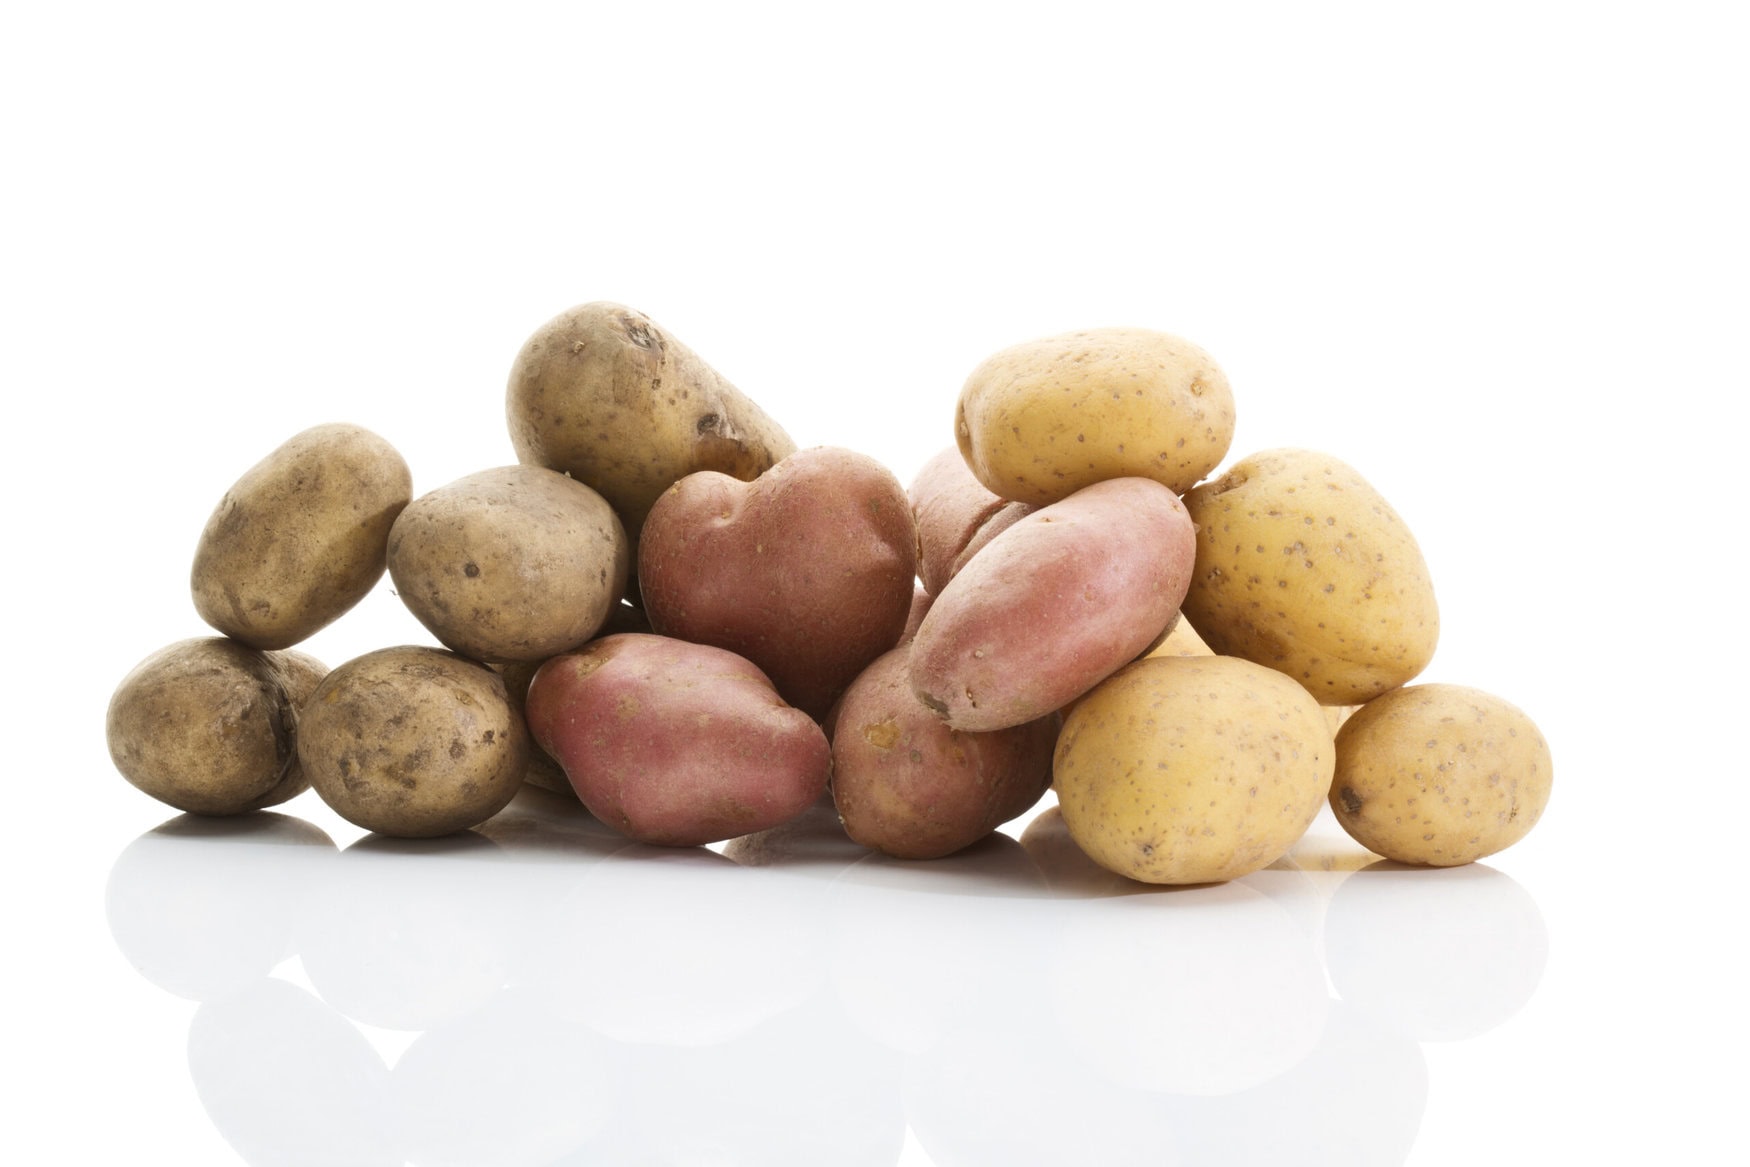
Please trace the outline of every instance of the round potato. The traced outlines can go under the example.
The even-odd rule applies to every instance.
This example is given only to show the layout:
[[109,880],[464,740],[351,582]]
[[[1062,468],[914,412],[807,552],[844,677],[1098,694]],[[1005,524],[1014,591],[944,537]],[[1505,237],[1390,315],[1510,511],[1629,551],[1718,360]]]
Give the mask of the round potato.
[[401,600],[442,644],[463,655],[487,662],[541,661],[578,646],[594,636],[624,595],[630,566],[629,546],[622,524],[599,494],[565,475],[536,466],[515,465],[475,473],[420,497],[404,508],[389,534],[388,568]]
[[1264,868],[1286,852],[1306,831],[1330,787],[1334,752],[1320,707],[1303,688],[1280,673],[1235,657],[1149,657],[1125,668],[1091,691],[1067,718],[1056,747],[1054,781],[1065,824],[1080,848],[1105,868],[1146,883],[1187,884],[1230,880]]
[[957,444],[972,474],[999,498],[1038,506],[1055,502],[1092,483],[1120,477],[1150,477],[1182,495],[1221,462],[1231,442],[1235,420],[1233,397],[1225,375],[1206,352],[1180,337],[1138,328],[1107,328],[1058,335],[1011,347],[988,358],[970,375],[961,392],[956,419]]
[[1324,705],[1361,704],[1416,677],[1432,658],[1438,638],[1438,610],[1423,555],[1403,520],[1355,470],[1334,458],[1314,451],[1285,449],[1262,452],[1243,459],[1218,480],[1193,489],[1183,500],[1197,526],[1196,565],[1182,611],[1212,650],[1276,668],[1300,682]]
[[507,389],[507,423],[519,461],[562,471],[600,493],[619,515],[635,544],[651,507],[668,487],[690,473],[711,469],[748,482],[797,449],[790,437],[751,400],[645,314],[614,303],[593,302],[568,310],[545,324],[526,341],[513,364]]
[[818,720],[862,669],[897,643],[906,625],[916,574],[916,530],[905,492],[891,472],[867,456],[842,448],[816,447],[791,455],[749,484],[714,472],[691,475],[671,487],[650,514],[639,550],[639,574],[646,614],[657,633],[722,648],[747,658],[768,676],[785,700]]
[[332,671],[305,704],[298,749],[305,770],[321,799],[348,821],[369,830],[396,837],[432,837],[464,830],[485,821],[511,800],[524,778],[530,745],[524,721],[512,704],[503,679],[485,666],[439,649],[413,646],[382,649],[354,659]]
[[832,739],[832,795],[847,834],[857,843],[902,859],[934,859],[963,849],[1033,806],[1051,785],[1052,751],[1061,722],[1056,712],[1022,725],[987,733],[963,733],[952,729],[916,700],[911,690],[904,647],[881,656],[854,681],[839,704]]
[[287,651],[262,652],[222,637],[182,640],[147,657],[124,678],[108,704],[106,731],[111,758],[125,779],[149,795],[180,810],[207,815],[233,815],[280,804],[310,785],[297,758],[298,710],[328,671],[310,655]]
[[1551,792],[1552,764],[1548,746],[1532,721],[1514,705],[1481,690],[1446,684],[1422,684],[1399,689],[1372,700],[1348,718],[1336,735],[1336,768],[1328,800],[1340,824],[1364,847],[1391,860],[1433,866],[1457,866],[1493,854],[1522,839],[1540,819]]
[[390,528],[411,497],[411,475],[401,456],[384,439],[358,426],[328,423],[296,434],[243,475],[227,492],[207,522],[198,544],[190,577],[194,603],[202,619],[222,633],[257,649],[282,649],[302,641],[355,606],[384,574]]
[[830,769],[830,753],[823,730],[804,712],[786,705],[768,678],[752,662],[722,649],[661,636],[634,633],[606,637],[543,664],[530,685],[527,701],[529,723],[536,742],[560,762],[584,805],[601,821],[642,843],[692,847],[770,828],[799,815],[822,796]]

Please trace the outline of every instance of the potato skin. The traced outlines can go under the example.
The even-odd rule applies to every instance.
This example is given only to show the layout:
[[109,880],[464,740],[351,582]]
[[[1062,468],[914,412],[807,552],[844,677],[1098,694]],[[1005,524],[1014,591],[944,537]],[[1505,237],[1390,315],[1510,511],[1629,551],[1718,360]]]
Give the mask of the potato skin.
[[[524,776],[524,782],[540,788],[576,800],[576,793],[558,762],[531,738],[528,761]],[[525,661],[491,665],[492,669],[503,678],[509,700],[520,716],[526,717],[526,701],[528,689],[535,674],[544,661]]]
[[600,493],[616,510],[635,544],[651,507],[670,485],[691,473],[709,470],[750,481],[797,448],[787,433],[755,404],[695,354],[642,313],[608,301],[578,305],[547,322],[526,341],[516,358],[508,381],[506,411],[510,436],[519,461],[564,472]]
[[594,636],[625,593],[631,554],[624,528],[605,500],[584,484],[542,467],[518,465],[477,472],[413,500],[395,521],[388,542],[388,568],[401,600],[437,639],[455,652],[486,662],[541,661],[578,646]]
[[926,463],[907,491],[918,529],[919,554],[918,573],[926,592],[936,596],[974,554],[1001,532],[1036,509],[1026,504],[1008,502],[991,493],[972,475],[958,449],[950,446]]
[[857,843],[899,858],[932,860],[961,850],[1033,806],[1051,785],[1052,750],[1061,721],[1056,712],[1019,726],[985,734],[955,731],[916,700],[911,690],[906,649],[898,648],[877,659],[855,681],[840,701],[832,744],[832,794],[846,833]]
[[1197,564],[1182,611],[1216,653],[1241,657],[1276,668],[1299,681],[1324,705],[1360,704],[1414,678],[1431,659],[1438,639],[1438,611],[1427,567],[1417,543],[1402,519],[1355,470],[1327,454],[1284,448],[1255,454],[1236,463],[1222,478],[1192,490],[1184,500],[1197,527]]
[[1345,721],[1336,736],[1336,768],[1328,800],[1341,826],[1368,850],[1398,862],[1453,867],[1493,854],[1522,839],[1540,819],[1550,797],[1553,769],[1548,745],[1532,721],[1517,707],[1482,690],[1447,684],[1421,684],[1394,690],[1367,703]]
[[513,706],[502,678],[485,666],[441,649],[405,645],[371,652],[339,666],[328,675],[304,707],[298,754],[320,798],[341,816],[367,830],[398,837],[434,837],[468,829],[488,819],[511,800],[523,780],[531,747],[524,721]]
[[328,669],[307,654],[288,651],[260,652],[230,639],[189,638],[156,651],[131,670],[115,690],[106,712],[106,736],[112,761],[131,785],[182,811],[207,815],[235,815],[283,803],[310,785],[296,757],[299,711]]
[[302,641],[355,606],[384,574],[389,529],[411,498],[411,475],[402,457],[383,438],[358,426],[327,423],[296,434],[244,474],[225,494],[201,533],[191,572],[191,588],[197,613],[213,628],[253,648],[282,649]]
[[1135,328],[1103,328],[1053,336],[1007,348],[985,360],[969,377],[962,390],[956,414],[956,441],[972,474],[999,498],[1036,505],[1050,504],[1096,482],[1119,477],[1150,477],[1182,495],[1221,462],[1231,442],[1235,420],[1233,397],[1225,375],[1206,352],[1190,342],[1165,333]]
[[957,730],[987,732],[1031,721],[1065,705],[1141,654],[1167,624],[1184,594],[1193,559],[1194,537],[1186,511],[1171,491],[1148,479],[1126,478],[1097,483],[1063,501],[1033,512],[995,538],[955,576],[928,611],[911,646],[910,675],[915,694]]
[[899,642],[910,607],[916,569],[916,532],[905,491],[890,472],[867,456],[839,448],[815,447],[788,457],[750,484],[714,472],[692,475],[671,487],[651,512],[639,550],[639,572],[645,608],[655,632],[736,652],[763,670],[786,701],[818,719],[866,665]]
[[535,742],[560,761],[582,802],[599,819],[637,841],[658,845],[695,846],[769,828],[800,814],[819,798],[827,783],[831,758],[824,733],[808,715],[785,704],[772,684],[751,662],[728,651],[655,635],[621,634],[601,639],[543,664],[531,683],[526,707]]
[[1307,830],[1330,786],[1334,752],[1320,707],[1303,688],[1279,673],[1236,657],[1148,657],[1120,671],[1089,694],[1066,719],[1054,757],[1054,781],[1065,824],[1078,845],[1101,866],[1133,879],[1151,883],[1188,884],[1231,880],[1265,867],[1286,852]]

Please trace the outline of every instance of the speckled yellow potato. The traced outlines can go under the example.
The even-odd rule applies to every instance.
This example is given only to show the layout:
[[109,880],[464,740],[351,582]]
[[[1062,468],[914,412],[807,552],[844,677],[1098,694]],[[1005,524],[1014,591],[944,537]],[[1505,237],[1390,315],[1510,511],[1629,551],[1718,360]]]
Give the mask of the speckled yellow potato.
[[1319,707],[1302,687],[1276,671],[1234,657],[1148,657],[1125,668],[1094,689],[1067,717],[1054,754],[1054,781],[1064,821],[1076,843],[1100,865],[1133,879],[1149,883],[1184,884],[1227,881],[1268,866],[1301,838],[1327,793],[1333,771],[1333,746]]
[[197,612],[215,629],[256,649],[283,649],[302,641],[355,606],[384,574],[389,529],[412,496],[410,470],[397,451],[378,435],[355,425],[327,423],[296,434],[243,475],[222,498],[202,531],[191,572],[191,589]]
[[1217,480],[1190,491],[1183,499],[1197,527],[1196,565],[1182,612],[1213,651],[1268,665],[1301,682],[1323,705],[1361,704],[1416,677],[1432,658],[1438,637],[1438,611],[1427,567],[1414,537],[1398,514],[1355,470],[1329,455],[1307,450],[1278,449],[1247,456]]
[[956,418],[956,438],[963,457],[977,480],[1002,499],[1037,505],[1053,503],[1093,483],[1119,477],[1150,477],[1182,495],[1221,462],[1232,440],[1235,418],[1233,398],[1226,376],[1204,350],[1176,336],[1139,328],[1107,328],[1063,334],[1017,345],[993,355],[974,370],[961,391]]
[[1478,689],[1446,684],[1424,684],[1398,689],[1367,703],[1345,722],[1335,739],[1337,762],[1329,800],[1338,821],[1363,847],[1398,862],[1453,867],[1496,853],[1523,838],[1540,819],[1551,793],[1552,765],[1549,748],[1534,723],[1514,705]]

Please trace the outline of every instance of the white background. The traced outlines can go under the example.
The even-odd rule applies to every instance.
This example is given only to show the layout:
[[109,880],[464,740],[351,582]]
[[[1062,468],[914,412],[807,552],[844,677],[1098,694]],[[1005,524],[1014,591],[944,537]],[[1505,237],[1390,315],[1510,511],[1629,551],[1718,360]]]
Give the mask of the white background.
[[[197,1005],[144,978],[116,928],[112,868],[132,841],[171,815],[115,775],[100,736],[108,692],[135,661],[202,628],[187,599],[187,565],[204,517],[234,478],[294,431],[333,419],[372,427],[407,456],[418,492],[513,458],[502,421],[504,374],[526,334],[570,304],[606,298],[644,309],[767,408],[801,444],[844,444],[881,458],[904,480],[947,443],[958,385],[990,351],[1046,333],[1117,323],[1162,328],[1201,343],[1230,374],[1240,415],[1234,455],[1283,444],[1323,448],[1360,468],[1418,532],[1442,602],[1443,644],[1426,677],[1496,690],[1532,713],[1555,750],[1556,793],[1535,834],[1489,863],[1531,900],[1532,990],[1463,1040],[1419,1040],[1428,1083],[1408,1163],[1723,1162],[1745,1086],[1742,933],[1744,551],[1740,469],[1747,363],[1746,42],[1737,5],[1488,3],[1456,5],[696,6],[14,5],[0,23],[0,283],[10,634],[7,1017],[11,1152],[18,1162],[238,1163],[191,1072]],[[587,989],[648,1011],[645,954],[758,946],[721,927],[712,871],[618,860],[607,892],[643,909],[598,917],[575,958]],[[801,1078],[783,1053],[644,1063],[614,1106],[649,1142],[605,1162],[786,1162],[786,1122],[768,1121],[759,1154],[676,1149],[660,1133],[714,1082],[792,1091]],[[944,1137],[935,1030],[904,1040],[864,1023],[880,1040],[886,1157],[832,1152],[810,1162],[1018,1163],[996,1135]],[[1126,1122],[1089,1070],[1059,1094],[973,1058],[961,1086],[1047,1162],[1040,1114],[1089,1148],[1132,1139],[1164,1163],[1216,1161]],[[928,945],[971,924],[953,873],[862,909],[892,928],[870,959],[933,961],[957,1002],[967,970]],[[1513,962],[1516,940],[1491,947],[1440,916],[1442,894],[1405,884],[1392,909],[1435,968]],[[1139,924],[1133,943],[1103,932],[1075,968],[1115,1009],[1154,1001],[1150,944],[1173,944]],[[384,643],[428,640],[385,587],[306,647],[332,664]],[[993,1066],[1064,1015],[1062,968],[966,1038]],[[1342,1163],[1331,1130],[1368,1131],[1392,1105],[1361,1090],[1280,1112],[1309,1125],[1307,1159]],[[809,916],[831,951],[806,1007],[856,1013],[859,932]],[[1217,969],[1270,958],[1238,909],[1196,934]],[[234,894],[242,870],[181,848],[155,878]],[[1073,951],[1102,904],[1051,899],[1052,946]],[[1309,877],[1307,935],[1331,958],[1333,880]],[[307,795],[285,807],[345,846],[359,836]],[[1211,978],[1215,1025],[1270,1017]],[[360,1024],[385,1066],[401,1058],[412,1031]],[[514,1161],[510,1134],[497,1154],[451,1147],[420,1162]],[[417,857],[393,856],[384,878],[424,887]],[[1004,896],[1006,926],[1027,932],[1028,897]],[[277,979],[314,985],[308,952]]]

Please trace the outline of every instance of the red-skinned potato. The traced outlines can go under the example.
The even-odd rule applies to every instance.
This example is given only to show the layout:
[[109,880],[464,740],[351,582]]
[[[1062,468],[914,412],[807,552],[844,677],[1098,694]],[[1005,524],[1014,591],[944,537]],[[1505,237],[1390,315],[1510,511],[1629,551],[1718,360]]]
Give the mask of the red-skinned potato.
[[974,477],[957,447],[949,447],[927,462],[907,491],[919,531],[919,576],[927,593],[938,595],[954,575],[986,544],[1036,508],[1027,504],[1007,502],[991,492]]
[[525,709],[535,741],[561,764],[583,804],[602,822],[643,843],[678,846],[701,845],[772,827],[806,810],[825,790],[831,757],[824,733],[808,715],[785,704],[764,674],[749,661],[725,650],[655,635],[623,634],[604,638],[543,664],[530,685]]
[[833,745],[832,795],[847,834],[858,843],[902,859],[936,859],[966,847],[1033,806],[1050,786],[1052,755],[1061,719],[1055,712],[1025,724],[988,733],[967,733],[954,730],[917,701],[911,690],[905,647],[884,654],[858,677],[839,702]]
[[1185,508],[1168,488],[1148,479],[1121,478],[1103,481],[1029,515],[993,539],[940,593],[911,643],[910,676],[915,694],[953,728],[982,733],[1028,722],[1061,708],[1143,652],[1165,627],[1185,595],[1195,555],[1195,535]]
[[817,719],[868,663],[898,643],[910,608],[916,569],[916,533],[909,503],[897,479],[872,458],[844,449],[818,446],[787,457],[750,484],[713,471],[691,475],[672,486],[653,507],[643,529],[638,568],[645,610],[656,633],[723,648],[747,658],[765,672],[786,701]]

